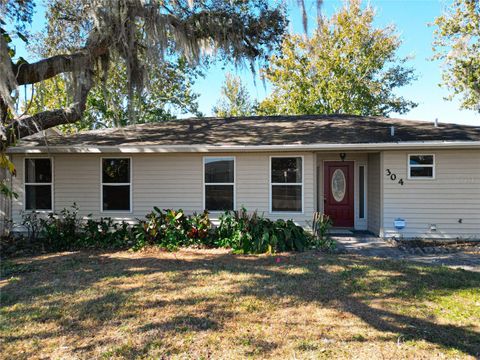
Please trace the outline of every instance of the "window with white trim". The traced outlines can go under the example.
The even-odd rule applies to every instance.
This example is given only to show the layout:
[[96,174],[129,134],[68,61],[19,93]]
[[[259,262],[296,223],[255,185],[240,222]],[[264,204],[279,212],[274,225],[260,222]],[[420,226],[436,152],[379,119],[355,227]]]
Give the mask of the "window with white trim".
[[435,157],[431,154],[427,155],[417,154],[410,154],[408,161],[408,175],[409,179],[433,179],[435,176]]
[[219,211],[234,210],[235,204],[235,161],[234,157],[204,157],[204,199],[205,209],[211,211]]
[[25,172],[24,176],[25,192],[25,210],[45,210],[49,211],[53,210],[52,203],[53,203],[52,198],[53,194],[52,187],[53,183],[52,168],[52,160],[49,158],[25,158]]
[[131,166],[129,158],[102,158],[102,211],[131,211]]
[[271,184],[271,212],[303,212],[303,164],[302,157],[271,157],[271,164],[270,174]]

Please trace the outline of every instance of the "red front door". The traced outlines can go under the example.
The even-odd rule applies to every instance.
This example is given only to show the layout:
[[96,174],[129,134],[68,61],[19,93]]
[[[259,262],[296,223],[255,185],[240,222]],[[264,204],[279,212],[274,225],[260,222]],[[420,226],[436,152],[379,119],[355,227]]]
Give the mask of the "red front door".
[[324,162],[324,213],[328,215],[333,221],[333,226],[340,227],[354,227],[354,162],[345,161],[343,162]]

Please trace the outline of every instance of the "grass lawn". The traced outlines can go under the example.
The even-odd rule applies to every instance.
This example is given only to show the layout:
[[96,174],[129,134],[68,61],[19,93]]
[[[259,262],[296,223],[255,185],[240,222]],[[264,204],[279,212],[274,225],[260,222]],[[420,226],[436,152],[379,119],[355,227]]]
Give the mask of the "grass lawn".
[[61,253],[2,262],[0,330],[1,338],[0,358],[76,358],[93,359],[127,358],[218,359],[261,358],[292,359],[345,358],[375,359],[426,358],[475,358],[480,355],[480,273],[347,255],[328,255],[311,252],[273,256],[236,256],[221,250],[183,250],[176,253],[152,251],[139,253],[121,252],[107,253],[93,252]]

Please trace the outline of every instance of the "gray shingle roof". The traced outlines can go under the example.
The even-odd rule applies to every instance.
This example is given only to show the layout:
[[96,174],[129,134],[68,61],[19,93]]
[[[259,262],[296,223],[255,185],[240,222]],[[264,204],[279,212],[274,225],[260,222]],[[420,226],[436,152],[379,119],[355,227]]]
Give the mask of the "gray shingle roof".
[[[261,116],[234,118],[196,118],[166,121],[111,129],[95,130],[67,136],[49,135],[45,138],[38,137],[22,140],[18,145],[23,147],[52,146],[75,147],[110,146],[119,147],[128,146],[211,145],[270,145],[351,144],[444,141],[480,141],[480,127],[449,124],[440,124],[435,128],[433,122],[414,121],[379,117],[366,117],[342,115],[306,115],[304,116]],[[391,137],[391,126],[395,127],[395,135]]]

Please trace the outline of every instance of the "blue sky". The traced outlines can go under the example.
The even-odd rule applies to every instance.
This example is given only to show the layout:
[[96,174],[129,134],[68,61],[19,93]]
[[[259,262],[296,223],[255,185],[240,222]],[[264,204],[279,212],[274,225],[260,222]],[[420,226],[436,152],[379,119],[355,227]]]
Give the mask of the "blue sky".
[[[474,125],[480,125],[480,114],[473,111],[460,110],[459,100],[447,101],[442,99],[449,94],[447,90],[438,86],[441,81],[441,64],[437,61],[433,62],[429,60],[432,56],[433,27],[428,26],[448,5],[451,1],[427,0],[372,0],[369,2],[377,11],[376,25],[381,26],[395,24],[403,42],[399,52],[400,56],[414,56],[409,64],[416,70],[418,78],[413,84],[398,91],[399,94],[418,103],[418,107],[403,115],[394,114],[390,116],[418,120],[433,121],[436,117],[441,122],[447,122]],[[241,69],[237,70],[231,67],[223,71],[219,67],[210,70],[206,78],[198,81],[195,87],[196,91],[201,94],[200,101],[200,110],[209,115],[217,99],[225,72],[229,71],[239,76],[248,88],[253,98],[260,100],[267,96],[270,88],[266,87],[257,79],[255,86],[253,76],[248,69]],[[290,31],[299,33],[303,31],[300,13],[297,8],[295,0],[289,0]],[[330,15],[344,4],[341,0],[325,0],[322,11],[325,16]],[[314,1],[306,1],[310,16],[310,26],[314,25],[316,14]]]
[[[376,25],[381,26],[395,24],[403,42],[399,52],[400,56],[413,56],[410,65],[415,68],[418,78],[414,83],[407,87],[397,90],[399,94],[418,103],[418,107],[403,115],[392,114],[391,117],[432,121],[436,118],[441,122],[445,122],[474,125],[480,125],[480,114],[473,111],[460,110],[459,100],[448,101],[443,98],[448,95],[447,89],[437,86],[441,81],[441,64],[437,61],[431,61],[432,54],[433,27],[427,26],[447,8],[452,0],[372,0],[368,2],[377,10]],[[236,69],[231,66],[224,66],[220,64],[209,68],[205,78],[198,80],[194,87],[195,91],[200,94],[199,103],[200,109],[204,114],[209,115],[220,94],[220,89],[227,71],[240,76],[253,98],[261,100],[268,95],[270,87],[254,76],[249,69]],[[300,13],[296,5],[296,0],[286,0],[289,6],[290,32],[303,32]],[[325,17],[342,7],[342,0],[325,0],[322,10]],[[40,6],[34,18],[31,31],[40,31],[44,24],[44,8]],[[316,14],[316,6],[314,0],[306,0],[307,8],[310,18],[310,26],[314,25]],[[29,57],[25,52],[23,44],[17,41],[17,55],[24,56],[28,61]]]

